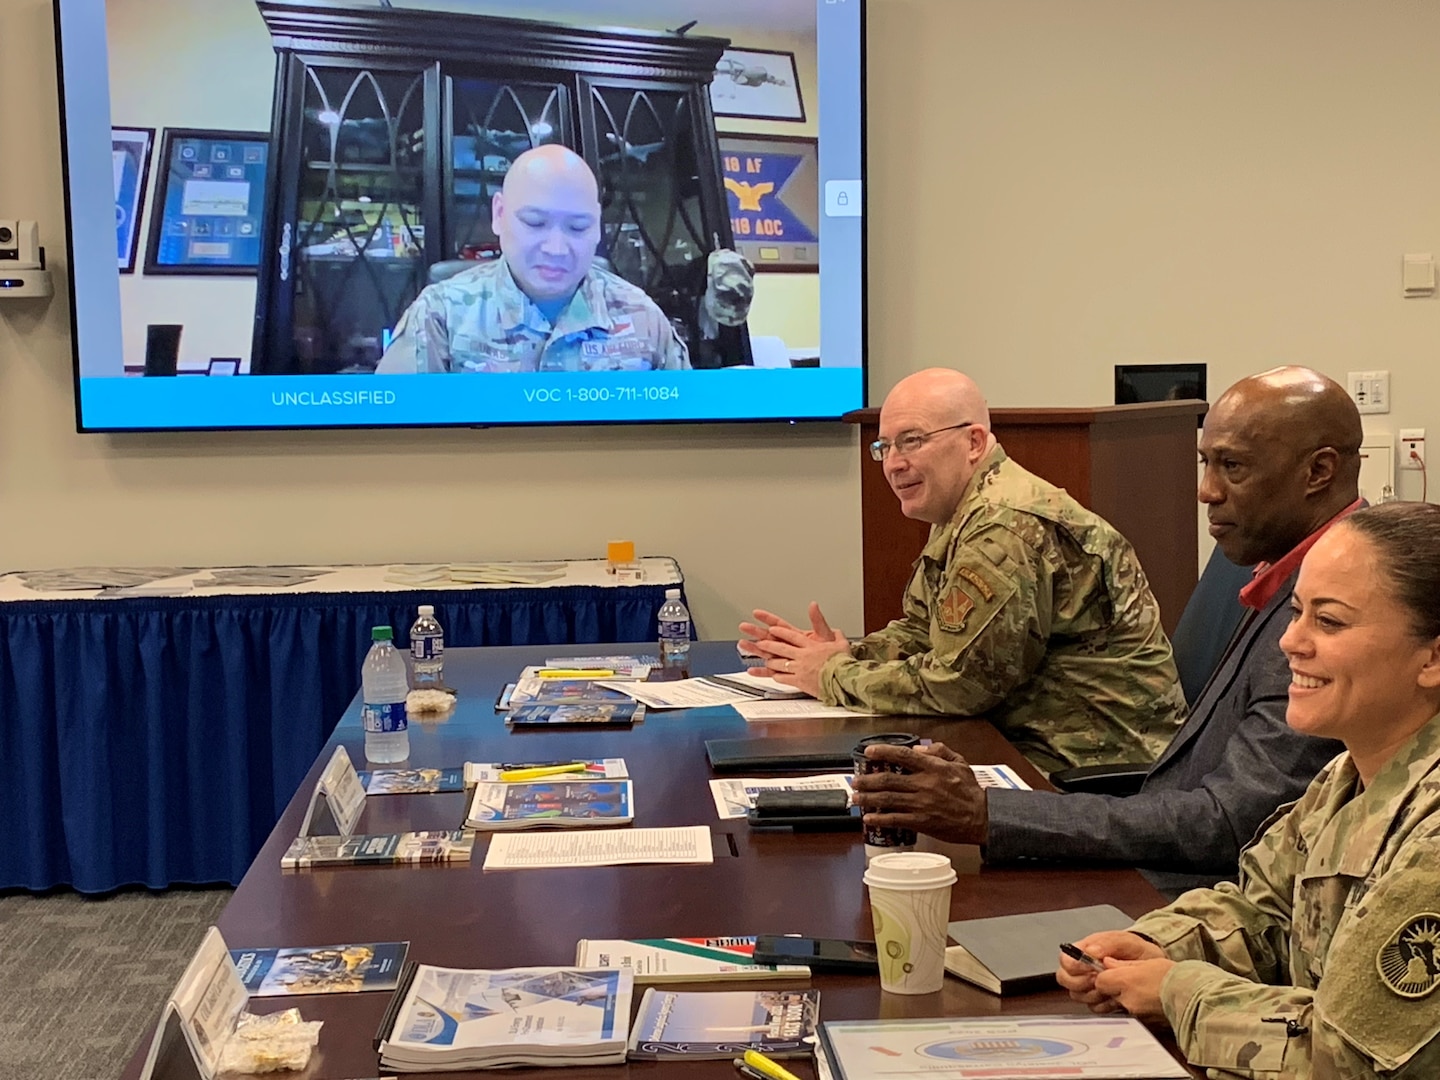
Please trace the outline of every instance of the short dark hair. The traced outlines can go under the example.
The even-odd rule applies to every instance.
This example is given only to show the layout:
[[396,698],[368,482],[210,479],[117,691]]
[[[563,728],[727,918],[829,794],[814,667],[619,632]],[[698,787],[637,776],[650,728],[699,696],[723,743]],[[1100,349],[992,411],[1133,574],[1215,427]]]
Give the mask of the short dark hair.
[[1421,639],[1440,638],[1440,506],[1424,502],[1394,502],[1358,510],[1344,519],[1343,524],[1355,530],[1372,544],[1380,558],[1380,569],[1389,592],[1409,613],[1412,632]]

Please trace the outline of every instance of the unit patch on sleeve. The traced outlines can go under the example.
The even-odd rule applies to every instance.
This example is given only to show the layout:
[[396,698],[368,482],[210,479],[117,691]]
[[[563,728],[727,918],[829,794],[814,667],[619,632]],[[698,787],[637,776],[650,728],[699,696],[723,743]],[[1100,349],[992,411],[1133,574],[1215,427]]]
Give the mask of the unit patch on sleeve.
[[941,600],[939,607],[939,621],[941,628],[950,633],[957,633],[963,630],[967,618],[974,608],[974,601],[959,586],[952,586]]
[[1384,985],[1397,995],[1412,999],[1425,997],[1440,986],[1440,914],[1425,912],[1417,915],[1403,923],[1379,949],[1376,959],[1377,970]]

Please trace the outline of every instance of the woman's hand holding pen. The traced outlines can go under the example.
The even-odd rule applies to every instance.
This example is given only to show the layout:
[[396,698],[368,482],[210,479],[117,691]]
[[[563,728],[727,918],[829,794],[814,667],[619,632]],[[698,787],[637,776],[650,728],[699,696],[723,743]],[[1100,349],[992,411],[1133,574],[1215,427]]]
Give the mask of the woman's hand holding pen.
[[[1131,1011],[1120,999],[1133,984],[1138,984],[1136,976],[1123,974],[1127,968],[1132,970],[1150,963],[1164,962],[1166,972],[1173,964],[1159,946],[1136,934],[1126,931],[1108,931],[1090,935],[1074,943],[1074,947],[1101,963],[1105,970],[1098,970],[1086,961],[1061,953],[1056,978],[1073,999],[1086,1005],[1095,1013]],[[1133,991],[1128,994],[1134,1004],[1140,1004],[1140,995]],[[1155,981],[1154,1004],[1158,1006],[1158,981]]]

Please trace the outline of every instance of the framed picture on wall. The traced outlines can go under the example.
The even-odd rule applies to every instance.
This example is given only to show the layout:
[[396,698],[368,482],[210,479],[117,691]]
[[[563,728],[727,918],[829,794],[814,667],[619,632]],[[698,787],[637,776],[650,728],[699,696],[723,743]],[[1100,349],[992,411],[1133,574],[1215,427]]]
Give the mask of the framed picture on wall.
[[820,189],[817,140],[812,138],[721,133],[719,137],[723,175],[736,248],[760,271],[819,272]]
[[718,116],[798,122],[804,122],[806,117],[795,57],[791,52],[749,49],[726,49],[717,65],[711,88],[712,112]]
[[112,131],[112,158],[115,200],[116,233],[118,268],[120,273],[130,273],[134,271],[138,249],[140,226],[148,185],[151,154],[155,137],[155,128],[114,127]]
[[151,214],[145,274],[194,275],[254,275],[259,264],[266,173],[269,156],[269,133],[168,128],[163,133],[156,201]]

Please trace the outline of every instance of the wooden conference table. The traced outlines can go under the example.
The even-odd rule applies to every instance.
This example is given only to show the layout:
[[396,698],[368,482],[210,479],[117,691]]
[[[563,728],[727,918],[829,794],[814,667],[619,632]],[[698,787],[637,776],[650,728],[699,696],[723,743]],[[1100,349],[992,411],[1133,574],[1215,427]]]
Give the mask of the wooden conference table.
[[[459,969],[572,964],[578,939],[793,933],[852,939],[874,938],[862,877],[865,861],[859,833],[751,832],[743,821],[718,821],[707,784],[706,738],[904,730],[946,741],[976,763],[1009,763],[1034,787],[1045,784],[1039,774],[985,721],[906,718],[746,723],[728,708],[651,713],[633,729],[510,733],[493,707],[498,691],[525,665],[551,656],[595,654],[597,648],[520,646],[447,650],[445,680],[460,691],[456,709],[440,721],[411,724],[411,764],[458,767],[462,762],[623,756],[635,786],[636,826],[710,825],[716,856],[712,865],[615,867],[482,872],[487,836],[480,833],[472,864],[280,871],[280,857],[297,832],[320,769],[338,742],[364,767],[358,700],[350,708],[223,912],[218,924],[230,948],[409,940],[411,960]],[[1136,917],[1164,903],[1160,895],[1134,870],[982,867],[976,847],[938,845],[922,837],[921,845],[951,854],[960,876],[952,895],[952,920],[1110,902]],[[1059,990],[1001,999],[952,977],[936,995],[882,995],[877,977],[824,975],[811,980],[821,992],[821,1019],[1084,1012]],[[301,1077],[318,1080],[377,1076],[379,1064],[371,1040],[391,995],[367,993],[252,1001],[255,1012],[299,1005],[305,1018],[325,1020],[317,1055]],[[359,831],[382,832],[460,827],[466,813],[463,794],[387,795],[368,800]],[[737,1075],[728,1061],[571,1068],[566,1077],[595,1078]],[[737,669],[732,643],[702,642],[693,646],[691,668],[697,675]],[[149,1035],[122,1074],[138,1077]],[[653,652],[654,645],[618,645],[597,651]],[[802,1080],[815,1075],[810,1062],[792,1065]],[[537,1070],[507,1070],[507,1075],[541,1075]]]

